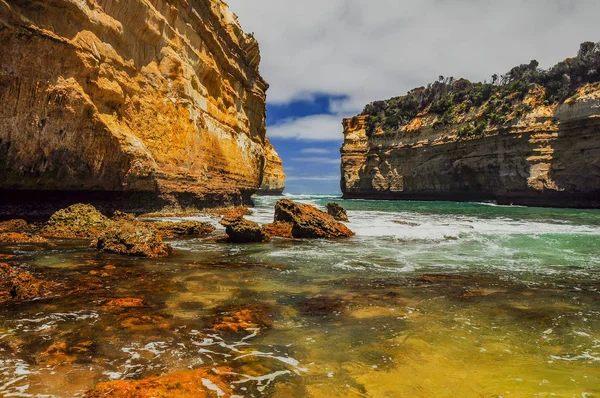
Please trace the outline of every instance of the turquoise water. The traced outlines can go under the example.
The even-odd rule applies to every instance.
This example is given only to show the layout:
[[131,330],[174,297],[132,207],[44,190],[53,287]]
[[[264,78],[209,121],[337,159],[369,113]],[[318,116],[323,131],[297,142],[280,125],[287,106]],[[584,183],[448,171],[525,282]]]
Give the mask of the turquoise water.
[[[268,244],[238,245],[215,243],[213,238],[171,241],[177,252],[173,257],[157,260],[126,258],[90,251],[85,244],[56,242],[53,248],[0,247],[0,252],[18,253],[20,263],[66,280],[104,271],[110,264],[127,277],[109,275],[99,296],[60,298],[0,309],[0,395],[65,397],[80,396],[98,382],[119,379],[134,379],[200,367],[229,366],[236,377],[230,388],[240,397],[600,397],[600,211],[521,208],[468,203],[344,201],[334,196],[294,196],[288,198],[322,207],[334,200],[347,208],[355,238],[331,241],[293,241],[279,238]],[[214,319],[222,310],[240,307],[265,310],[271,323],[234,334],[213,329]],[[101,308],[104,298],[136,296],[149,302],[148,308],[114,312]],[[260,223],[272,222],[276,197],[257,197],[252,219]],[[94,346],[94,350],[68,351],[69,360],[48,354],[50,345],[62,342],[74,347]],[[218,223],[218,219],[202,216],[192,218]]]

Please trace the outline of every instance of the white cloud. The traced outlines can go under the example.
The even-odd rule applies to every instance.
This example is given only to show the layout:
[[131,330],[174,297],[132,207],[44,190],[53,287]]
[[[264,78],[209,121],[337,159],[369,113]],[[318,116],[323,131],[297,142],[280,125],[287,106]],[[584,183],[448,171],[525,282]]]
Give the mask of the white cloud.
[[286,179],[287,182],[300,181],[339,181],[340,179],[340,175],[338,174],[332,175],[334,174],[330,175],[320,176],[311,176],[307,177],[301,176],[287,176]]
[[313,164],[317,163],[322,164],[341,164],[341,162],[340,157],[335,158],[319,157],[300,157],[296,158],[292,158],[291,160],[297,162],[301,162],[307,164]]
[[348,100],[332,103],[332,111],[340,113],[357,112],[369,102],[403,94],[412,88],[424,85],[441,75],[483,80],[495,73],[505,73],[513,66],[536,58],[544,68],[577,53],[579,43],[588,40],[599,41],[598,16],[600,12],[600,2],[596,0],[418,0],[302,0],[227,0],[233,11],[238,14],[243,28],[248,32],[254,31],[262,50],[261,73],[271,85],[268,95],[270,103],[286,103],[295,98],[306,98],[317,93],[348,95]]
[[343,129],[341,123],[342,116],[337,115],[314,115],[306,117],[288,120],[274,126],[268,127],[268,136],[272,138],[282,138],[312,141],[341,141],[343,137]]
[[329,152],[331,151],[325,148],[304,148],[300,150],[300,153],[305,154],[310,154],[323,155],[331,153]]

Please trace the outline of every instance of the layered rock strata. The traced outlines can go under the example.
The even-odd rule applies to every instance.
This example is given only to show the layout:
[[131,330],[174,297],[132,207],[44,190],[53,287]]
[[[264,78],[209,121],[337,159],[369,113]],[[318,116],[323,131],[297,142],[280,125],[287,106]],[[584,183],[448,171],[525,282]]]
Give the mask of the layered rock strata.
[[[205,207],[215,205],[241,205],[250,201],[250,197],[260,186],[280,188],[276,180],[281,161],[266,139],[265,95],[268,85],[259,74],[260,51],[255,37],[243,33],[235,16],[221,0],[133,0],[125,2],[110,0],[0,0],[0,102],[0,188],[4,214],[30,212],[41,216],[76,202],[88,202],[107,212],[118,208],[136,212],[146,212],[164,207]],[[40,205],[55,204],[51,210]]]
[[[582,83],[566,100],[556,101],[549,100],[548,88],[538,84],[527,85],[522,97],[501,88],[492,88],[506,94],[492,94],[481,104],[466,104],[456,100],[460,89],[455,87],[460,81],[451,86],[451,97],[456,103],[445,107],[445,113],[432,111],[433,104],[404,121],[389,123],[392,117],[403,116],[406,100],[429,94],[432,89],[417,89],[407,96],[389,100],[379,107],[385,110],[378,115],[368,111],[358,116],[343,121],[344,141],[342,149],[342,176],[341,187],[345,198],[472,201],[495,201],[501,204],[530,205],[534,206],[600,208],[600,83]],[[393,100],[399,110],[395,115],[390,106]]]

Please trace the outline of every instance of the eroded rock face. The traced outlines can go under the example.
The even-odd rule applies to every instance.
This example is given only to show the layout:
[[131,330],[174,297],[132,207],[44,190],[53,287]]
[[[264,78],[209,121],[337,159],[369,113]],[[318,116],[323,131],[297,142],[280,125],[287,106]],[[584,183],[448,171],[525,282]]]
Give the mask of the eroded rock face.
[[[136,0],[116,2],[111,0],[56,0],[45,2],[22,0],[0,0],[0,40],[2,52],[0,67],[0,172],[0,188],[6,201],[10,195],[19,195],[17,208],[41,190],[48,191],[44,199],[60,201],[60,208],[88,197],[90,202],[108,212],[110,206],[140,212],[153,211],[163,206],[200,207],[218,204],[244,204],[262,184],[269,189],[279,189],[279,159],[265,137],[265,95],[268,85],[259,74],[260,53],[255,38],[243,33],[234,15],[221,0]],[[31,198],[29,211],[39,212]]]
[[304,204],[299,204],[289,200],[285,199],[277,202],[275,210],[275,224],[280,223],[288,223],[292,225],[292,236],[295,238],[337,238],[354,236],[354,233],[343,224],[337,221],[330,215],[312,206]]
[[328,214],[338,221],[347,222],[349,221],[346,210],[342,206],[337,203],[333,202],[327,204],[327,206]]
[[477,137],[461,137],[462,132],[485,111],[485,104],[464,114],[455,113],[453,123],[441,125],[439,116],[432,112],[422,112],[394,132],[379,130],[368,133],[369,116],[362,115],[343,121],[345,139],[342,148],[342,189],[345,198],[475,201],[494,200],[501,204],[513,204],[558,207],[600,207],[600,87],[600,83],[584,85],[575,96],[560,104],[544,103],[545,92],[539,87],[533,88],[525,98],[508,109],[505,122],[497,126],[489,126]]
[[272,145],[267,141],[266,152],[266,160],[262,182],[257,194],[264,195],[281,195],[285,189],[285,175],[283,168],[282,161]]
[[91,247],[108,252],[117,254],[152,258],[165,257],[172,253],[172,247],[163,242],[161,234],[154,228],[143,222],[117,221],[113,221],[108,226],[97,238],[93,240]]
[[226,227],[226,232],[228,236],[228,241],[232,243],[257,243],[270,241],[270,237],[260,225],[252,221],[250,221],[242,217],[238,217],[230,218],[226,217],[221,220],[221,224]]

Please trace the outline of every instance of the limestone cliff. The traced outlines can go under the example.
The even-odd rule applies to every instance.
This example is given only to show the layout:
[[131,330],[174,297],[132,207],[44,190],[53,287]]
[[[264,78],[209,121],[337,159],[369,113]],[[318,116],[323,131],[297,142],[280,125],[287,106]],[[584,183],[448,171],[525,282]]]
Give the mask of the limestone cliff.
[[471,83],[465,80],[442,79],[429,87],[413,90],[406,96],[370,104],[361,115],[343,122],[345,139],[342,149],[342,190],[346,198],[437,200],[494,200],[498,203],[564,207],[600,207],[600,72],[600,46],[585,42],[578,57],[569,59],[547,71],[538,70],[536,62],[518,67],[500,78],[493,76],[493,84]]
[[257,192],[257,194],[264,195],[278,195],[282,194],[285,188],[285,175],[283,170],[282,161],[272,145],[267,140],[266,151],[266,158],[265,169],[261,186]]
[[[82,200],[142,211],[166,205],[199,207],[225,203],[242,204],[263,184],[263,175],[269,182],[273,173],[271,165],[280,161],[266,138],[265,109],[267,84],[258,73],[260,54],[256,40],[242,31],[235,16],[224,2],[216,0],[0,0],[0,189],[5,204],[11,199],[20,206],[32,195],[36,200],[65,202]],[[45,191],[42,196],[31,191]]]

